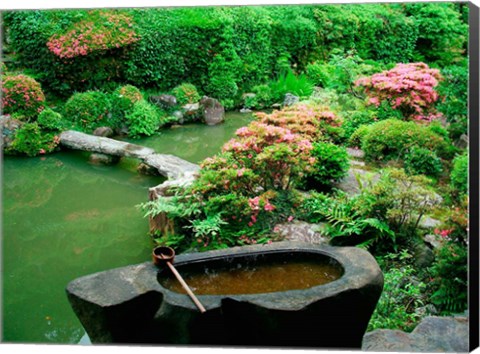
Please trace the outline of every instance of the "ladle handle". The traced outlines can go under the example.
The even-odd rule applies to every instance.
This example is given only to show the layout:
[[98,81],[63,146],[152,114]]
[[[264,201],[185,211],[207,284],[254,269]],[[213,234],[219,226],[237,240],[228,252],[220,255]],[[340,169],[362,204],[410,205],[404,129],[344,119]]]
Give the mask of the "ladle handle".
[[198,308],[202,314],[203,313],[207,311],[206,310],[194,294],[178,272],[172,264],[168,261],[166,262],[170,269],[187,293]]

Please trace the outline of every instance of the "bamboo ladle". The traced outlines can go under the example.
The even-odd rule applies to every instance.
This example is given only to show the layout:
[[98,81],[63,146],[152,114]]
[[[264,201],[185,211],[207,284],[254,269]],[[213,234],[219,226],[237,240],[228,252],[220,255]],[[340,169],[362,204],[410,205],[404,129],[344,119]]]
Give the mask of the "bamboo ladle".
[[207,312],[206,310],[181,276],[172,263],[175,256],[175,252],[172,248],[164,246],[160,246],[155,248],[152,253],[153,259],[154,264],[158,266],[163,266],[165,263],[170,269],[182,286],[197,307],[201,313]]

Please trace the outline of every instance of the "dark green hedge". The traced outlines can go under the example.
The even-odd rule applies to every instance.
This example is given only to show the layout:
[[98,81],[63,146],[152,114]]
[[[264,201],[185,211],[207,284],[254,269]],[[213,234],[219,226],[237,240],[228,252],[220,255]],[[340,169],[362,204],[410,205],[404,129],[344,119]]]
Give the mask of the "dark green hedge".
[[108,10],[128,13],[133,19],[134,29],[142,40],[128,46],[95,52],[86,56],[63,60],[56,57],[48,50],[46,44],[52,35],[64,33],[78,22],[89,18],[89,12],[84,10],[52,11],[9,11],[4,16],[8,41],[23,69],[28,69],[47,91],[66,96],[73,92],[94,89],[110,89],[120,84],[129,83],[139,87],[151,87],[161,90],[169,90],[183,82],[189,82],[197,86],[201,93],[215,95],[221,98],[229,98],[273,78],[286,68],[291,67],[298,72],[303,72],[307,65],[315,61],[326,61],[334,48],[355,49],[360,58],[381,61],[385,63],[406,62],[418,59],[441,62],[452,61],[463,54],[466,44],[467,26],[462,20],[464,9],[450,3],[413,4],[292,5],[288,6],[210,7]]

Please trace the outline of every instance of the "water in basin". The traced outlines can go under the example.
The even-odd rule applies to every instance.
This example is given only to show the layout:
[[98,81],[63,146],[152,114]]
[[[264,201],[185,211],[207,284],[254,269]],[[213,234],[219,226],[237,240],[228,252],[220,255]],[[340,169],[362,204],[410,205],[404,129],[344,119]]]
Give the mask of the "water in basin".
[[[191,289],[198,295],[247,294],[256,294],[305,289],[329,283],[341,277],[343,270],[337,261],[317,255],[301,254],[290,254],[286,256],[275,256],[271,255],[259,257],[255,259],[209,262],[202,264],[179,266],[178,270]],[[181,285],[168,271],[164,270],[160,273],[158,278],[161,285],[171,291],[186,294]]]

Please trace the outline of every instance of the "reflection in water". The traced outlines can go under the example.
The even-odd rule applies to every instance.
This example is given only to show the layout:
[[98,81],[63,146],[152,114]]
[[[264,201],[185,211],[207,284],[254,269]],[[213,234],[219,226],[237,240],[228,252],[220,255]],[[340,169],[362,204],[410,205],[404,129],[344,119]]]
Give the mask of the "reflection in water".
[[[148,237],[148,223],[135,206],[146,201],[149,187],[159,184],[163,179],[139,175],[134,171],[138,162],[132,159],[124,159],[116,166],[95,166],[88,163],[85,154],[78,152],[62,152],[43,157],[29,158],[5,157],[3,163],[2,195],[3,219],[3,272],[2,276],[3,298],[3,340],[7,342],[50,343],[77,343],[84,334],[83,328],[71,309],[65,294],[65,286],[74,278],[104,270],[150,260],[151,243]],[[166,131],[156,137],[133,141],[136,143],[154,147],[158,152],[173,154],[196,163],[218,152],[225,141],[229,139],[237,128],[248,123],[251,117],[233,115],[227,119],[226,123],[216,127],[192,125]]]

